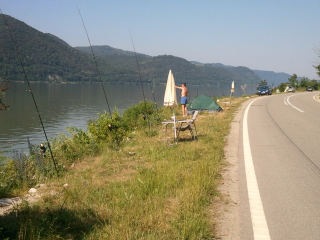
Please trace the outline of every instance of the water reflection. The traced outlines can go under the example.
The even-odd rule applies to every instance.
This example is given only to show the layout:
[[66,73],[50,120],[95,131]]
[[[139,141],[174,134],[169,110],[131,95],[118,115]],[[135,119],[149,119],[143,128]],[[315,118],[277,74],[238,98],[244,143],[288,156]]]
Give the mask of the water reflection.
[[[70,126],[85,129],[88,120],[96,118],[98,113],[108,109],[104,95],[100,84],[57,84],[31,83],[32,90],[36,100],[48,137],[52,138],[56,136],[60,133],[66,133],[66,127]],[[0,148],[11,144],[13,149],[27,149],[27,137],[29,136],[32,143],[37,144],[45,142],[45,138],[42,129],[32,98],[26,83],[17,83],[11,82],[4,99],[5,103],[10,106],[9,111],[0,111]],[[137,85],[105,85],[106,93],[111,110],[115,107],[121,112],[132,104],[136,104],[143,100],[143,96],[141,86]],[[219,86],[189,86],[189,91],[191,100],[197,95],[204,94],[210,96],[215,96],[228,95],[230,91],[226,85],[225,87]],[[155,98],[158,104],[162,106],[165,88],[164,85],[153,86]],[[153,96],[149,85],[144,87],[146,99],[153,101]],[[236,89],[235,95],[240,95],[239,91]],[[178,89],[177,93],[179,98],[180,91]]]

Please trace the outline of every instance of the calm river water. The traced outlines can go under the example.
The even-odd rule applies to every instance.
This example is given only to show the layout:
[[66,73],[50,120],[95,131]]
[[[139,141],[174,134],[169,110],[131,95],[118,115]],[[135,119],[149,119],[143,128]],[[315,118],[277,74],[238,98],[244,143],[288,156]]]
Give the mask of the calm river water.
[[[85,129],[88,120],[96,118],[98,113],[108,109],[101,85],[102,84],[60,84],[32,83],[31,87],[35,97],[48,137],[52,138],[56,136],[60,133],[66,133],[66,127],[70,126]],[[4,103],[10,106],[9,111],[0,111],[0,148],[12,150],[27,150],[27,138],[28,136],[33,144],[39,144],[46,141],[30,92],[26,83],[18,83],[10,82],[10,88],[3,99]],[[142,90],[140,85],[104,85],[109,102],[110,108],[117,107],[121,113],[128,107],[143,100]],[[230,90],[226,88],[206,86],[189,86],[189,90],[192,100],[194,96],[204,94],[210,96],[215,96],[228,95]],[[154,89],[155,98],[158,104],[162,106],[165,87],[156,85]],[[145,95],[147,99],[153,101],[153,96],[149,85],[144,86]],[[241,91],[240,87],[235,89],[236,96]],[[177,97],[180,98],[180,90],[177,90]]]

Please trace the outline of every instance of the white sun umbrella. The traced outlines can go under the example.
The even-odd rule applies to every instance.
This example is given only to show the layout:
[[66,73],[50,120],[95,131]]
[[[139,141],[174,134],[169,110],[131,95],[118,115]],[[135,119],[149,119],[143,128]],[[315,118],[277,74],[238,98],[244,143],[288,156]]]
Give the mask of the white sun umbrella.
[[[174,107],[174,106],[178,105],[177,104],[176,92],[175,85],[174,77],[171,70],[170,69],[168,76],[165,93],[164,98],[164,106],[168,107],[172,107],[172,111]],[[174,112],[173,110],[174,129],[174,137],[176,140],[176,124]]]

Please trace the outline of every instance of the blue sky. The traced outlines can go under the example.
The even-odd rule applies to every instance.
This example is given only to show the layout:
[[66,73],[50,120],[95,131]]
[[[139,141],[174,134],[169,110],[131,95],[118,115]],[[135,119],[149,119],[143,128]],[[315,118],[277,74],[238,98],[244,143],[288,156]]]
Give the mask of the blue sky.
[[121,0],[112,1],[104,0],[56,0],[52,1],[36,0],[1,0],[0,7],[3,13],[10,15],[45,33],[51,33],[64,40],[72,46],[89,46],[85,33],[76,5],[78,5],[87,28],[92,45],[107,45],[125,50],[133,51],[130,35],[131,31],[137,53],[138,52],[154,56],[167,54],[184,58],[190,61],[197,61],[205,63],[219,63],[236,66],[244,66],[254,69],[288,73],[319,79],[312,65],[319,64],[320,60],[313,49],[320,46],[320,0],[314,0],[271,0],[265,1],[241,0],[204,0],[200,1],[182,0],[171,1]]

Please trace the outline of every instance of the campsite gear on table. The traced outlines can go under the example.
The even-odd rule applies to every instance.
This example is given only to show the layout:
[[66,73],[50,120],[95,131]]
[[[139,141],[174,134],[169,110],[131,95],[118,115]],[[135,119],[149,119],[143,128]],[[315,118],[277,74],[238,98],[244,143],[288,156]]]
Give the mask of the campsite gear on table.
[[195,110],[202,111],[215,112],[219,112],[222,110],[223,110],[212,98],[205,95],[200,95],[202,96],[199,96],[193,100],[191,102],[188,106],[187,108],[188,112],[188,114],[193,114]]
[[[193,115],[192,119],[180,120],[176,121],[178,122],[177,133],[177,138],[179,137],[179,133],[182,131],[184,131],[189,130],[193,139],[196,140],[197,136],[197,132],[195,122],[197,116],[199,112],[200,111],[196,110]],[[183,124],[186,124],[184,127]],[[194,135],[194,131],[195,129],[195,133]]]
[[174,111],[174,106],[178,105],[177,104],[176,93],[174,77],[171,70],[170,69],[168,76],[165,93],[164,98],[164,106],[169,107],[171,107],[173,112],[173,117],[172,117],[174,125],[174,139],[178,138],[177,137],[176,132],[176,121]]
[[[197,134],[195,122],[197,116],[199,112],[200,111],[195,111],[193,115],[192,119],[188,119],[176,120],[175,121],[171,120],[162,122],[162,129],[165,130],[163,129],[167,130],[167,126],[170,124],[175,124],[178,126],[175,128],[177,131],[177,135],[176,139],[178,139],[179,135],[180,132],[182,131],[189,130],[193,139],[195,140],[197,138]],[[187,125],[184,125],[185,124]]]

